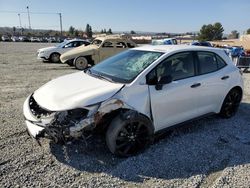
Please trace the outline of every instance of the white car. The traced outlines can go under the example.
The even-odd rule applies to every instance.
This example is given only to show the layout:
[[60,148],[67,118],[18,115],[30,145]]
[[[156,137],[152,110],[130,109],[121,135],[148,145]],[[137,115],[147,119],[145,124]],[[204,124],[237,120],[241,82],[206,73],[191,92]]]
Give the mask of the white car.
[[10,41],[10,37],[6,35],[4,35],[1,37],[2,41],[7,42],[5,41]]
[[98,129],[104,129],[106,136],[106,143],[111,152],[120,156],[128,156],[133,155],[145,148],[152,141],[153,135],[157,132],[178,124],[211,114],[218,114],[225,118],[231,118],[236,112],[243,96],[243,83],[241,72],[233,64],[224,51],[220,49],[196,46],[178,45],[168,46],[163,45],[159,46],[145,46],[131,49],[107,59],[87,70],[60,77],[49,82],[30,95],[26,100],[23,107],[27,128],[31,136],[37,139],[46,136],[57,142],[73,138],[80,138]]
[[73,40],[68,40],[61,43],[56,46],[50,47],[42,48],[37,51],[37,58],[40,60],[46,61],[50,61],[54,63],[56,63],[60,62],[60,55],[76,47],[78,47],[82,45],[86,46],[90,44],[91,43],[85,40],[77,39],[71,39]]
[[154,45],[177,45],[178,43],[177,44],[177,39],[175,38],[167,38],[163,39],[156,39],[152,40],[151,44]]

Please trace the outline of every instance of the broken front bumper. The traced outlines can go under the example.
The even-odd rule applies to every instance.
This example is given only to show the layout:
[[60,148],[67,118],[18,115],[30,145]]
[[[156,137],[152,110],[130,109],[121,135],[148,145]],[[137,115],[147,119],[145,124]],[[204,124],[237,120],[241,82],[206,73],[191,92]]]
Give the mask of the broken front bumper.
[[38,139],[40,136],[41,138],[44,133],[45,128],[43,127],[41,127],[35,124],[30,122],[31,121],[26,120],[25,122],[27,127],[27,129],[30,135],[31,136],[36,139]]
[[77,121],[73,119],[71,119],[69,114],[74,110],[68,111],[58,112],[54,112],[50,115],[45,117],[37,117],[34,114],[34,109],[31,108],[31,103],[35,102],[36,107],[41,108],[34,100],[31,94],[24,103],[23,107],[23,111],[25,119],[26,126],[29,133],[33,138],[38,139],[42,137],[50,138],[56,142],[66,141],[68,138],[77,138],[83,136],[83,130],[89,130],[93,129],[95,124],[94,117],[94,111],[97,109],[89,107],[90,110],[82,109],[87,111],[85,117]]

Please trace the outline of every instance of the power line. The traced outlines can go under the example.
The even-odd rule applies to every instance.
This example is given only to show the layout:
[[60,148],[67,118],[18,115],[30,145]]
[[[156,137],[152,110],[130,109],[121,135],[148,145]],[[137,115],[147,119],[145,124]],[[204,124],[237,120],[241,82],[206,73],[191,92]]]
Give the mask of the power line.
[[[12,14],[22,13],[27,14],[27,12],[21,11],[10,11],[0,10],[0,13],[14,13]],[[55,14],[53,15],[58,14],[60,13],[52,12],[28,12],[31,14]]]

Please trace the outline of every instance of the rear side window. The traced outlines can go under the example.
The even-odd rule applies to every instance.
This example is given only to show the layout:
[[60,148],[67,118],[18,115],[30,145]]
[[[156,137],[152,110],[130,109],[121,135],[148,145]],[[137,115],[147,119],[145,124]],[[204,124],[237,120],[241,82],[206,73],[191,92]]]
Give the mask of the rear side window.
[[116,44],[116,48],[126,48],[126,44],[123,42],[117,42]]
[[199,74],[204,74],[214,72],[224,67],[226,64],[219,56],[213,53],[209,52],[197,52],[197,54],[199,62]]
[[222,60],[222,58],[217,55],[216,56],[218,67],[218,69],[220,69],[226,66],[226,62],[225,64],[224,60]]
[[105,48],[113,48],[114,47],[112,42],[107,41],[107,42],[104,43],[102,47]]

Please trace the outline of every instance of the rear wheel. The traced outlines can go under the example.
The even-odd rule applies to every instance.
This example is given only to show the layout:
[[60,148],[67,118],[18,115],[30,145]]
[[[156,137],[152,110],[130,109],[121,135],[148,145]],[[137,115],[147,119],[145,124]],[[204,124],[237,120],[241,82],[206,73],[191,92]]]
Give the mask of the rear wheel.
[[139,114],[134,117],[126,119],[123,119],[119,116],[113,119],[113,120],[109,126],[107,131],[106,134],[106,139],[107,145],[110,151],[115,154],[122,157],[126,157],[137,154],[139,152],[145,149],[151,142],[153,137],[153,133],[154,131],[151,123],[147,118]]
[[239,105],[241,101],[242,96],[242,92],[238,89],[232,89],[227,95],[225,99],[224,100],[222,107],[221,106],[220,116],[224,118],[229,118],[233,116],[234,116],[238,109]]
[[60,54],[58,53],[53,53],[49,56],[51,57],[49,58],[52,63],[56,63],[60,62]]
[[81,56],[79,57],[78,57],[74,60],[74,64],[76,68],[76,69],[81,70],[83,70],[87,68],[88,66],[88,62],[86,58]]

